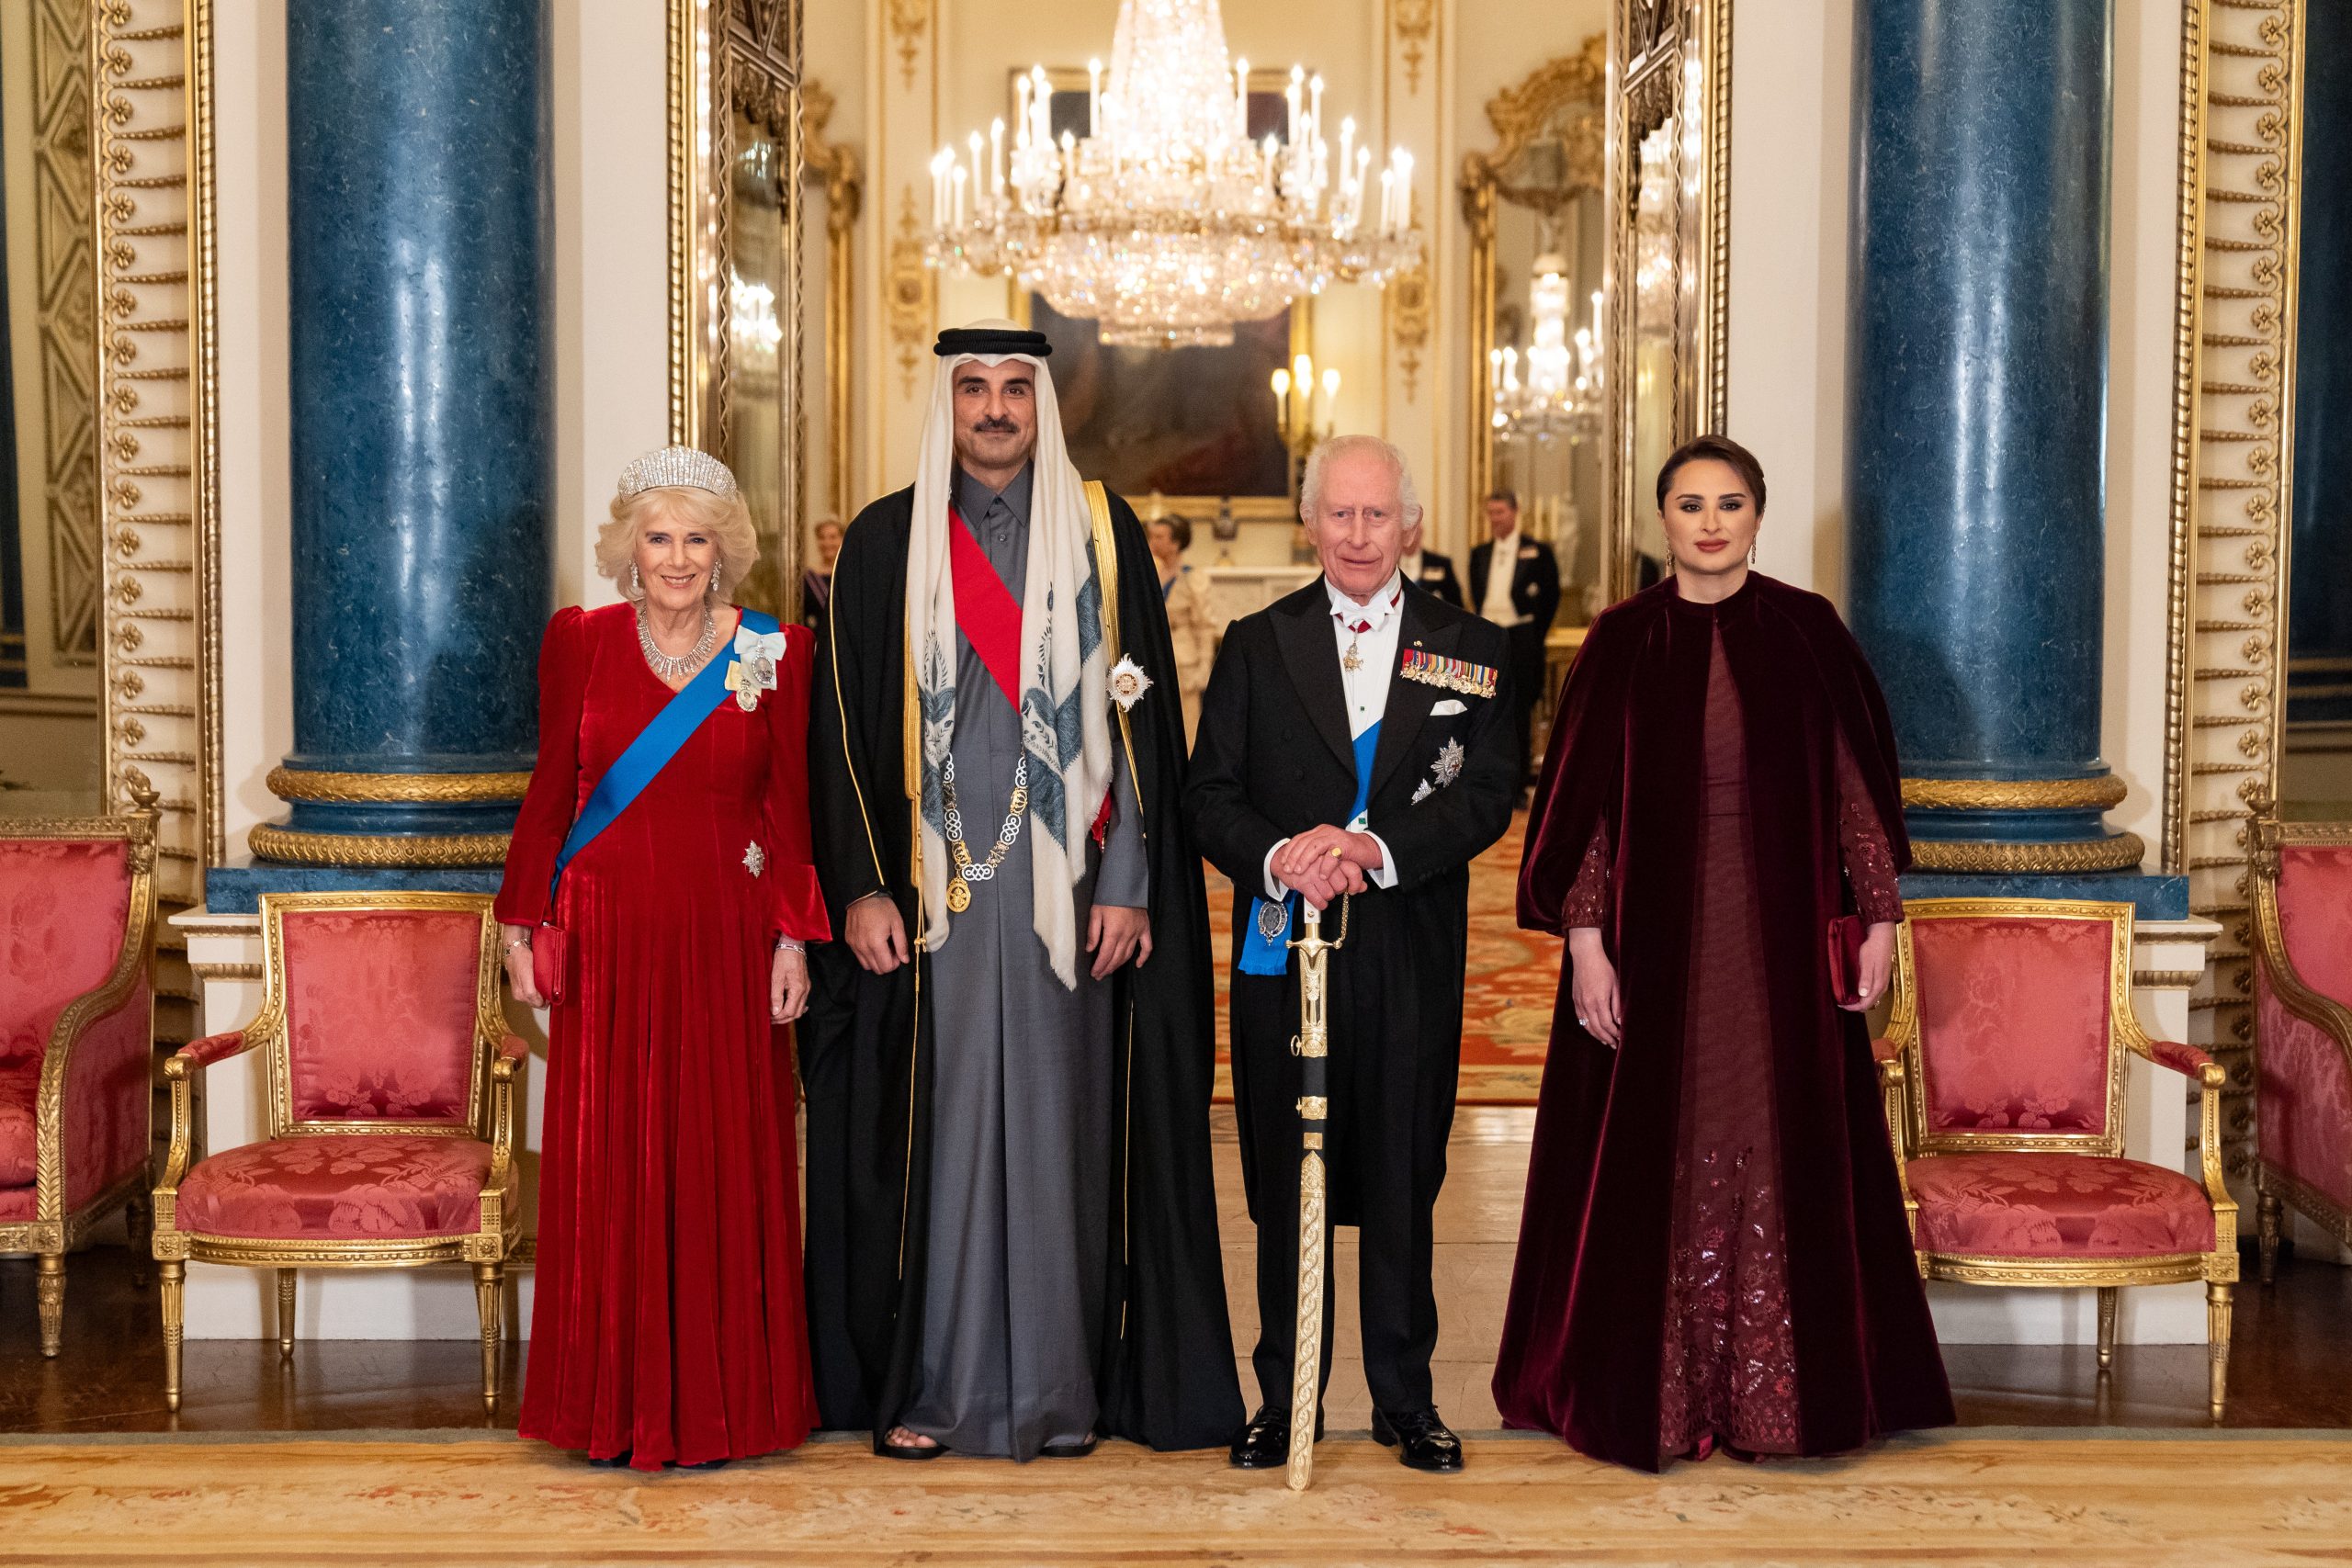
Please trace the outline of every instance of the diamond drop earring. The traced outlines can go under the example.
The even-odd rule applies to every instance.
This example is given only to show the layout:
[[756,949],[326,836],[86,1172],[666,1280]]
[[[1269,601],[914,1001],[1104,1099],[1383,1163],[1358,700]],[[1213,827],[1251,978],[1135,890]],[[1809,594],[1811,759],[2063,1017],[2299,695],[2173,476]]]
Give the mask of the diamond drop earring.
[[632,592],[636,595],[641,597],[643,593],[641,576],[638,566],[632,561],[631,571],[632,575]]

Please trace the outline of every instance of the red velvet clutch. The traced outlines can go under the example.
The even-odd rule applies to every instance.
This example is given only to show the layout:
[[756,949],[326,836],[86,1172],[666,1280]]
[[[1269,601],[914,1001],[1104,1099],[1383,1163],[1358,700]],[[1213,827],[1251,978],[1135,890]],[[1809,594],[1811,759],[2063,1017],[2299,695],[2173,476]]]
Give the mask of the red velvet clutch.
[[1861,999],[1859,991],[1860,958],[1868,930],[1859,915],[1848,914],[1833,918],[1827,924],[1826,934],[1829,976],[1835,1000],[1842,1007],[1852,1007]]
[[531,947],[534,983],[548,1007],[557,1006],[563,1000],[568,975],[568,942],[564,929],[552,923],[542,923],[534,933]]

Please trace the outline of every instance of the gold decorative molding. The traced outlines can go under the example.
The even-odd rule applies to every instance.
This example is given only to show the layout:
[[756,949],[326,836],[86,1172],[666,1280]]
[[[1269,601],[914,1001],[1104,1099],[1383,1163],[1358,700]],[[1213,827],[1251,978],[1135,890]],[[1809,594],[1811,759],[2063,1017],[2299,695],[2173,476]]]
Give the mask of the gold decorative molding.
[[1392,277],[1382,294],[1393,358],[1402,377],[1407,402],[1417,402],[1418,375],[1430,330],[1431,308],[1427,263],[1425,258],[1408,270]]
[[520,800],[532,775],[522,772],[464,773],[380,773],[301,770],[280,765],[266,774],[266,787],[278,799],[342,803],[449,803]]
[[2192,989],[2203,977],[2204,970],[2133,970],[2132,984],[2135,988],[2160,989]]
[[264,975],[264,966],[258,962],[192,962],[187,966],[194,976],[200,981],[260,980]]
[[1436,17],[1436,0],[1393,0],[1392,19],[1407,73],[1408,96],[1418,96],[1422,64],[1434,31]]
[[2098,777],[2075,779],[2001,781],[1996,780],[1905,778],[1900,782],[1903,805],[1910,807],[1972,810],[2005,810],[2109,809],[2120,803],[2129,792],[2123,779],[2109,773]]
[[854,374],[853,348],[855,311],[855,232],[863,204],[863,179],[858,156],[853,149],[824,138],[836,103],[831,91],[811,79],[803,87],[803,152],[807,177],[822,183],[826,201],[827,267],[824,332],[828,491],[831,510],[845,520],[854,509],[851,482],[853,454]]
[[[93,147],[107,129],[94,89],[93,65],[104,50],[91,0],[32,0],[30,62],[33,189],[29,194],[38,320],[37,350],[41,393],[41,516],[24,518],[26,529],[41,528],[50,557],[50,657],[56,664],[85,666],[98,662],[107,570],[102,546],[96,394],[91,379],[110,320],[120,314],[99,284],[93,233],[101,186]],[[119,179],[119,171],[108,170],[107,186]]]
[[1914,840],[1911,846],[1913,869],[1928,872],[2029,874],[2079,874],[2137,869],[2144,857],[2145,844],[2135,833],[2121,833],[2109,839],[2042,842],[1961,841]]
[[298,864],[391,868],[485,866],[503,863],[511,836],[503,833],[434,835],[373,835],[322,833],[266,824],[252,828],[248,840],[255,857]]
[[902,186],[902,198],[895,232],[889,245],[887,303],[889,335],[896,352],[902,398],[913,396],[915,370],[935,326],[935,272],[926,264],[922,236],[917,222],[915,197],[912,185]]
[[908,91],[913,90],[922,46],[932,24],[932,0],[887,0],[887,13],[888,28],[898,51],[903,85]]
[[2252,840],[2247,818],[2275,794],[2282,727],[2294,389],[2292,343],[2300,268],[2296,219],[2303,176],[2301,145],[2303,0],[2183,0],[2174,356],[2165,865],[2189,877],[2191,911],[2222,926],[2211,953],[2213,983],[2197,1002],[2192,1038],[2230,1068],[2233,1111],[2224,1145],[2232,1176],[2253,1171]]

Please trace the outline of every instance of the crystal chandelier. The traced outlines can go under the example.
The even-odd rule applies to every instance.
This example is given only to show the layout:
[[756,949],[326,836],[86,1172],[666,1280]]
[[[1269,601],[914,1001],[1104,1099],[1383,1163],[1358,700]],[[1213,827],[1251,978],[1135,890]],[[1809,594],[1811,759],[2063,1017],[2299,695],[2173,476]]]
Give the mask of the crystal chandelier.
[[1575,331],[1571,348],[1567,329],[1568,287],[1566,260],[1555,252],[1537,257],[1530,285],[1531,340],[1523,356],[1516,346],[1492,350],[1489,357],[1494,425],[1501,439],[1547,442],[1565,435],[1571,443],[1590,438],[1599,433],[1602,402],[1598,352],[1600,292],[1590,295],[1591,321]]
[[1155,346],[1230,344],[1236,322],[1265,319],[1335,280],[1380,284],[1418,259],[1409,153],[1397,148],[1377,176],[1377,205],[1370,209],[1372,147],[1357,144],[1354,120],[1341,120],[1336,160],[1323,131],[1323,81],[1294,67],[1285,94],[1287,140],[1250,138],[1248,61],[1228,61],[1217,0],[1122,0],[1106,86],[1099,61],[1091,62],[1086,135],[1051,134],[1051,88],[1042,65],[1017,81],[1010,149],[1003,120],[967,139],[967,161],[947,147],[933,160],[932,265],[1013,276],[1067,316],[1097,318],[1105,344]]

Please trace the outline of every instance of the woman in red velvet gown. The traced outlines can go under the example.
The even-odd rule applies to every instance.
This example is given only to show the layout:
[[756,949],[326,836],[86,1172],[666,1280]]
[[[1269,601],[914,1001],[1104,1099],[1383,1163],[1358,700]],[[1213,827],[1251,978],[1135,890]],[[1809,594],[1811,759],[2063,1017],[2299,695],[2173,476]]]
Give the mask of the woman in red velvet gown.
[[[1657,485],[1675,573],[1596,620],[1564,692],[1531,822],[1520,890],[1520,923],[1569,940],[1538,1114],[1524,1218],[1493,1392],[1507,1426],[1556,1432],[1584,1453],[1650,1471],[1724,1446],[1743,1456],[1840,1452],[1891,1430],[1950,1423],[1952,1408],[1907,1230],[1861,1010],[1885,991],[1901,903],[1895,877],[1907,860],[1891,727],[1867,664],[1828,602],[1748,570],[1766,489],[1754,457],[1722,436],[1706,436],[1669,458]],[[1840,1011],[1830,987],[1826,928],[1842,910],[1868,922],[1857,1005]]]
[[[563,871],[554,913],[571,948],[568,992],[551,1012],[539,1202],[537,1294],[519,1433],[640,1469],[711,1463],[797,1446],[816,1419],[804,1315],[792,1076],[784,1023],[799,1015],[808,991],[803,945],[830,934],[811,861],[804,751],[813,640],[797,626],[786,627],[775,682],[747,712],[731,695],[702,722],[667,766]],[[674,448],[631,465],[597,547],[599,568],[619,581],[630,602],[554,615],[540,650],[539,750],[497,899],[516,996],[540,1006],[527,942],[548,909],[550,874],[571,824],[607,767],[704,663],[725,653],[740,617],[726,597],[758,554],[747,513],[723,465]]]

